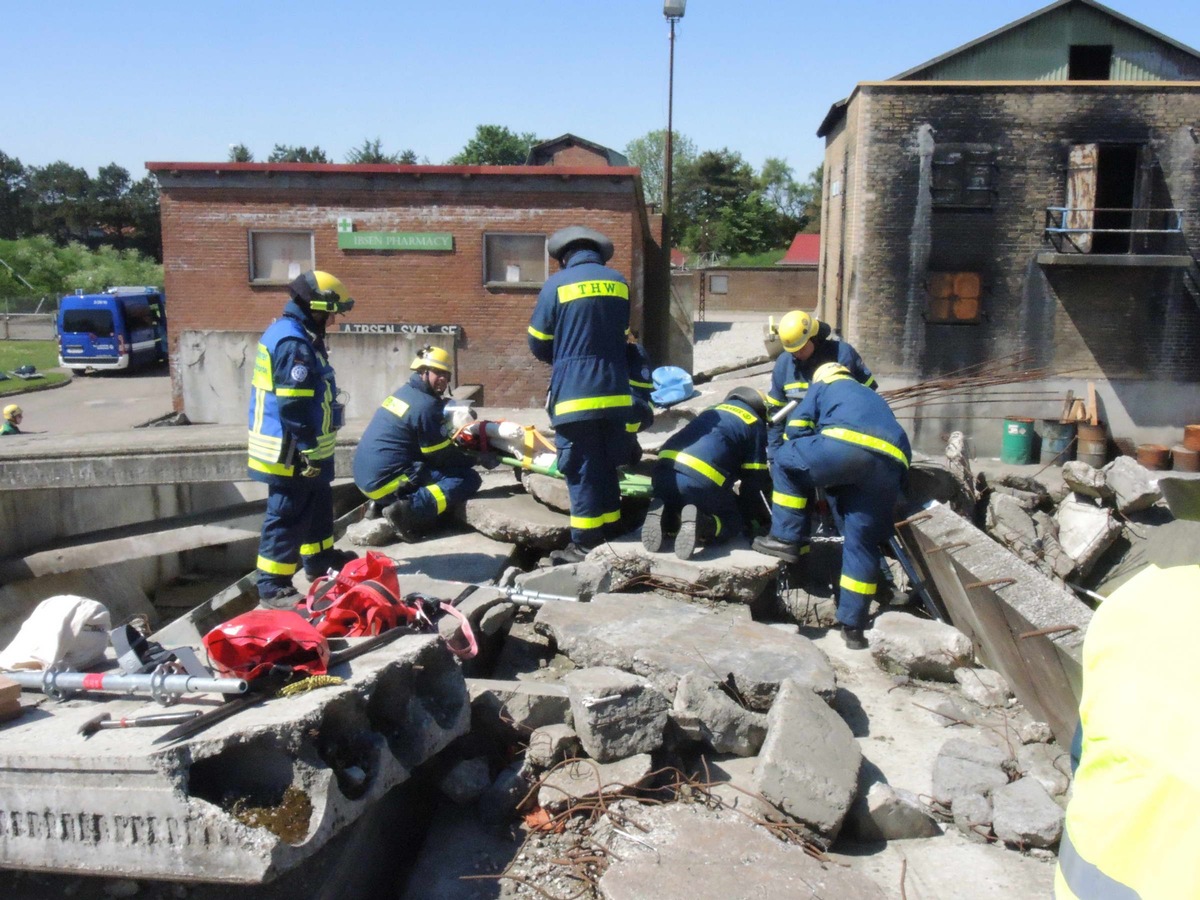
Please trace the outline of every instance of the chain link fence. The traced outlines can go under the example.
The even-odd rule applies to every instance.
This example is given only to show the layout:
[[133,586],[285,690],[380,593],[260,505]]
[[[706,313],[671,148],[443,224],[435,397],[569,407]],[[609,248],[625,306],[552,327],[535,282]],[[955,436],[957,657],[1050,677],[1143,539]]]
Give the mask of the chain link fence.
[[45,295],[43,296],[7,297],[0,298],[0,340],[53,340],[55,336],[55,322],[58,300],[57,296]]

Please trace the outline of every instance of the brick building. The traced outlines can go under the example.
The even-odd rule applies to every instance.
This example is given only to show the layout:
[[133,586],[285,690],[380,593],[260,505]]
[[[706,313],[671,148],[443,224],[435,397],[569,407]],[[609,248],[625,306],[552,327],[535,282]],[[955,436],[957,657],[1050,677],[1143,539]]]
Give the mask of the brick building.
[[588,146],[578,150],[568,136],[556,140],[541,165],[499,167],[148,162],[160,185],[165,272],[176,405],[195,421],[233,423],[243,421],[255,341],[287,300],[286,285],[293,273],[313,266],[337,274],[356,297],[356,307],[329,339],[340,386],[349,393],[347,415],[364,418],[399,383],[416,351],[427,342],[444,346],[457,356],[456,383],[481,385],[479,401],[492,406],[537,406],[544,400],[550,370],[532,358],[526,344],[527,324],[540,286],[556,264],[546,258],[545,239],[561,226],[584,223],[607,234],[615,245],[613,264],[630,282],[632,319],[650,341],[666,342],[668,336],[654,333],[646,308],[665,303],[665,268],[656,240],[661,226],[647,217],[638,168],[610,165]]
[[1177,444],[1184,424],[1200,421],[1200,273],[1195,260],[1200,219],[1200,54],[1090,0],[1063,0],[885,82],[861,83],[829,112],[817,133],[826,139],[819,313],[852,342],[888,387],[909,383],[1025,352],[1025,368],[1044,367],[1059,374],[1044,386],[1063,389],[1057,399],[965,404],[926,410],[910,423],[918,443],[931,450],[955,426],[973,432],[981,451],[998,445],[1001,430],[987,416],[1058,417],[1066,389],[1095,381],[1112,435]]

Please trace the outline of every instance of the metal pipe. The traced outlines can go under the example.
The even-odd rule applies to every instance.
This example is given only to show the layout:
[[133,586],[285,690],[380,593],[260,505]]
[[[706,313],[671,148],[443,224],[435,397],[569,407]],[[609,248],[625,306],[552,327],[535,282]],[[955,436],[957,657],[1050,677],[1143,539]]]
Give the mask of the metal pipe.
[[84,691],[147,694],[162,705],[168,705],[186,693],[241,694],[249,689],[245,679],[231,678],[202,677],[161,672],[147,674],[97,673],[85,673],[47,669],[43,671],[20,671],[5,673],[7,677],[17,682],[24,689],[40,691],[51,697],[61,700],[73,693]]
[[771,424],[777,424],[785,419],[798,405],[799,401],[793,399],[770,417]]

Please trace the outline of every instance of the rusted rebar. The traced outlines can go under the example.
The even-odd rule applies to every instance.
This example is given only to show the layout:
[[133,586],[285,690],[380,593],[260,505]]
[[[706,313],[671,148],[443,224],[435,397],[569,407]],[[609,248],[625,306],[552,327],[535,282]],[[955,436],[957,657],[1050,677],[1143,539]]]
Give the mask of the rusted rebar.
[[971,545],[969,541],[959,541],[937,546],[924,551],[925,555],[930,555],[934,553],[956,549]]
[[967,590],[983,587],[1000,586],[1007,586],[1017,583],[1016,578],[1006,577],[1002,577],[993,579],[967,583],[962,586]]
[[1079,626],[1075,625],[1063,625],[1025,632],[1018,635],[1018,639],[1026,639],[1041,636],[1046,636],[1061,633],[1067,633],[1079,630]]

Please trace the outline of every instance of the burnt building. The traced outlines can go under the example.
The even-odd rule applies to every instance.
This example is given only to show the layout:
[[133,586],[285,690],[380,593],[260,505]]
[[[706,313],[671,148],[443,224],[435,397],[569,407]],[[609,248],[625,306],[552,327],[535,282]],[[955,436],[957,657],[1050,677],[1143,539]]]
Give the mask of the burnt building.
[[1063,0],[883,82],[863,82],[830,109],[817,134],[826,140],[819,313],[853,343],[889,387],[995,364],[999,372],[1016,356],[1022,369],[1044,368],[1054,374],[1038,387],[1063,393],[1003,402],[979,395],[967,403],[904,411],[917,444],[932,450],[949,428],[966,426],[980,451],[993,451],[1001,436],[994,419],[1010,414],[1058,418],[1066,390],[1094,381],[1112,434],[1139,441],[1177,442],[1185,423],[1200,421],[1200,272],[1196,260],[1200,222],[1200,53],[1090,0]]

